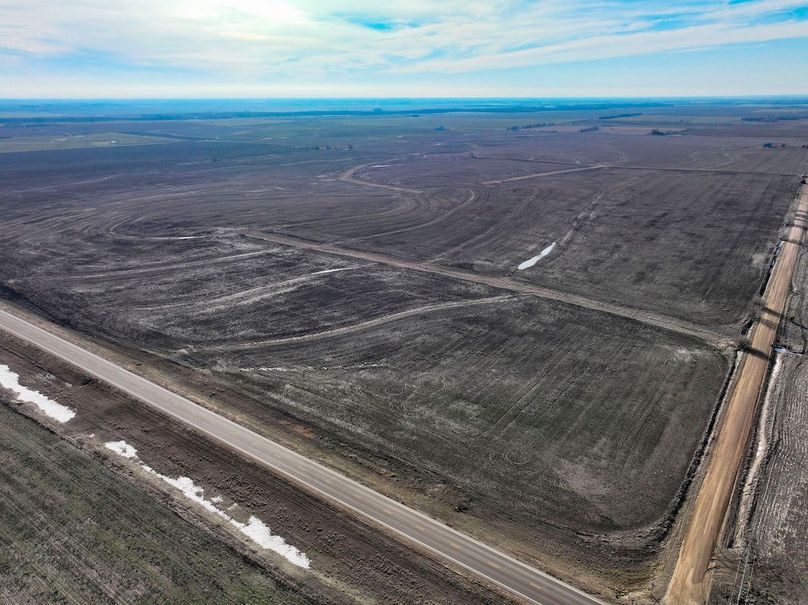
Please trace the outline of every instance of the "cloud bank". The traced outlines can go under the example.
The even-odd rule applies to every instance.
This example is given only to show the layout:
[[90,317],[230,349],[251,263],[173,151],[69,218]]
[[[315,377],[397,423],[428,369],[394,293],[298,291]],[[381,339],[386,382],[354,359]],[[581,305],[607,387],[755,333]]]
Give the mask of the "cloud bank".
[[316,90],[332,83],[372,77],[416,79],[423,76],[479,73],[590,61],[808,38],[808,11],[803,0],[747,0],[742,2],[601,0],[492,0],[488,2],[407,0],[385,3],[375,1],[269,0],[0,0],[0,74],[9,82],[21,82],[24,74],[55,78],[134,74],[156,78],[185,77],[199,82],[238,83],[243,87],[270,84]]

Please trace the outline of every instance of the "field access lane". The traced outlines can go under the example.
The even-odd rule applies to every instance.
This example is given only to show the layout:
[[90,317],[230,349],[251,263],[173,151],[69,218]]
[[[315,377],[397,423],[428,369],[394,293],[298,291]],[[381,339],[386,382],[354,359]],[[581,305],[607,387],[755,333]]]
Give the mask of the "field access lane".
[[703,326],[681,319],[650,311],[609,302],[592,299],[576,294],[532,284],[507,277],[500,277],[471,272],[429,262],[409,261],[384,254],[312,241],[292,236],[251,230],[245,233],[247,237],[287,246],[355,259],[359,259],[413,271],[434,274],[459,280],[486,285],[494,288],[561,302],[618,316],[696,338],[720,348],[726,341],[725,337]]
[[703,482],[696,498],[665,601],[671,605],[698,605],[705,602],[709,591],[709,566],[732,495],[735,482],[746,452],[749,439],[757,419],[758,401],[763,390],[777,332],[791,288],[794,269],[799,249],[802,245],[807,224],[805,219],[808,208],[808,185],[803,185],[800,191],[796,217],[782,245],[766,289],[762,313],[753,328],[751,339],[752,354],[744,355],[708,460]]
[[385,528],[405,542],[429,551],[438,558],[455,564],[485,580],[493,583],[526,602],[543,605],[594,605],[600,601],[546,574],[402,504],[384,496],[248,429],[72,343],[0,309],[0,328],[76,366],[95,377],[256,461],[296,484],[376,525]]

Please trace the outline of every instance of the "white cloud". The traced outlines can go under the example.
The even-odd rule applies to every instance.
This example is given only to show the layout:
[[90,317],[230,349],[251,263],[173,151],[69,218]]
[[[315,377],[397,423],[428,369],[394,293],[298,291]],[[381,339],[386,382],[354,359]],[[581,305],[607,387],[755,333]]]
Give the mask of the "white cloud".
[[[459,60],[446,59],[426,62],[416,67],[420,70],[458,72],[494,69],[504,66],[514,67],[610,58],[674,51],[695,50],[731,44],[768,41],[808,36],[808,23],[791,21],[783,23],[760,25],[753,28],[729,27],[718,25],[703,25],[665,31],[602,35],[550,44],[513,52],[492,53]],[[415,67],[408,67],[406,71],[413,71]]]
[[[319,86],[326,80],[353,74],[407,74],[451,72],[458,73],[676,51],[731,44],[808,37],[808,21],[789,20],[784,12],[805,5],[803,0],[752,0],[740,3],[707,0],[635,2],[612,0],[548,0],[537,2],[518,0],[491,0],[487,2],[411,0],[397,2],[293,0],[0,0],[0,56],[22,56],[31,66],[61,57],[76,78],[90,69],[79,58],[92,57],[95,70],[183,70],[227,82]],[[13,80],[20,63],[0,59],[0,76]]]

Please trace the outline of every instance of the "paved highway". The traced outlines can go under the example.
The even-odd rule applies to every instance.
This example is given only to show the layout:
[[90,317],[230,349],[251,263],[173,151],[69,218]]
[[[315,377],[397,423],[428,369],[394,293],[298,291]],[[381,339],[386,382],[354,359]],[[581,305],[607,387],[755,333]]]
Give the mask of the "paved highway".
[[323,497],[353,511],[360,517],[383,527],[402,538],[495,584],[527,602],[543,605],[594,605],[600,601],[546,574],[335,472],[113,363],[5,311],[0,310],[0,328],[80,368],[95,377],[236,450]]

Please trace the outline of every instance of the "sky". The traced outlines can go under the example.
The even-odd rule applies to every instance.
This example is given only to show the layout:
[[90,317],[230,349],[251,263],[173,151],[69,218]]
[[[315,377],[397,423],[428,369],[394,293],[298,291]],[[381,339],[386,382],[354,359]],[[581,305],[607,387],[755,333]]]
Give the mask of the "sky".
[[0,98],[456,97],[589,97],[796,95],[808,94],[808,0],[676,0],[391,0],[0,0]]

